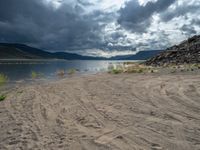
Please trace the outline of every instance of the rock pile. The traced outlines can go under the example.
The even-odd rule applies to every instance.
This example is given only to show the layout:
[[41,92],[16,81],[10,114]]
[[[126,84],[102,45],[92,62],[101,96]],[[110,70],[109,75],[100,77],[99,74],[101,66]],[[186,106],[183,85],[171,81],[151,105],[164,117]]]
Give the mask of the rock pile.
[[173,46],[167,49],[163,52],[156,56],[146,61],[145,64],[148,65],[159,66],[171,64],[183,64],[188,63],[186,64],[196,63],[200,63],[200,35],[197,36],[197,35],[190,38],[187,40],[182,42],[181,44]]

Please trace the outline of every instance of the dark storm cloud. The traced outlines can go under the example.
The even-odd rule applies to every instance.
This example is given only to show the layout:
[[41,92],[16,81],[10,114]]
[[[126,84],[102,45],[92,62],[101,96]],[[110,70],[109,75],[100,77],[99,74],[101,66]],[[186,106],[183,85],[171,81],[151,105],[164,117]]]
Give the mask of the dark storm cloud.
[[[161,49],[170,46],[173,41],[174,33],[169,31],[169,36],[163,31],[168,28],[170,30],[180,32],[180,39],[182,39],[189,35],[199,33],[198,28],[200,24],[198,16],[200,12],[200,4],[198,0],[187,3],[187,0],[164,0],[150,1],[143,6],[139,4],[138,0],[129,0],[121,7],[110,7],[111,0],[94,0],[60,0],[61,6],[56,9],[52,4],[53,0],[49,3],[45,3],[45,0],[0,0],[0,42],[22,43],[26,44],[47,50],[58,51],[75,51],[84,53],[89,49],[98,49],[110,51],[115,50],[121,51],[126,50],[134,50],[141,47],[141,49],[148,47],[148,49]],[[153,15],[158,14],[155,22]],[[99,4],[103,2],[103,6]],[[155,24],[152,24],[153,20]],[[104,9],[104,4],[106,9]],[[178,18],[174,20],[173,18]]]
[[173,19],[174,18],[182,16],[186,17],[186,19],[188,18],[187,15],[189,13],[193,14],[199,11],[200,13],[199,7],[200,9],[200,4],[189,5],[189,6],[185,4],[186,5],[177,6],[176,9],[171,10],[167,11],[164,12],[160,14],[160,16],[162,20],[162,21],[167,22]]
[[189,36],[196,34],[197,34],[197,32],[193,26],[189,25],[183,25],[180,30],[185,34]]
[[200,19],[193,19],[192,22],[192,24],[199,26],[200,26]]
[[[60,8],[56,9],[50,5],[46,5],[40,0],[20,0],[20,2],[16,0],[5,0],[7,1],[0,0],[0,42],[13,42],[29,44],[42,48],[46,49],[59,50],[64,50],[83,49],[106,46],[100,34],[105,24],[112,20],[112,14],[106,14],[103,12],[95,11],[87,15],[83,15],[84,9],[80,6],[87,3],[80,3],[78,2],[74,5],[75,6],[63,3]],[[100,22],[104,22],[104,24],[99,24]]]
[[88,6],[95,5],[92,3],[88,2],[85,0],[86,1],[81,0],[77,0],[79,4],[86,6]]
[[115,32],[111,34],[111,36],[112,40],[116,41],[120,39],[120,38],[124,38],[122,39],[127,38],[127,35],[125,35],[121,32]]
[[147,28],[151,25],[152,18],[152,14],[161,12],[165,10],[172,4],[176,1],[174,0],[159,0],[156,2],[148,2],[145,6],[141,6],[137,0],[130,0],[132,1],[128,1],[125,5],[125,7],[121,8],[119,12],[120,16],[118,20],[118,23],[122,25],[121,26],[133,32],[140,33],[145,32]]

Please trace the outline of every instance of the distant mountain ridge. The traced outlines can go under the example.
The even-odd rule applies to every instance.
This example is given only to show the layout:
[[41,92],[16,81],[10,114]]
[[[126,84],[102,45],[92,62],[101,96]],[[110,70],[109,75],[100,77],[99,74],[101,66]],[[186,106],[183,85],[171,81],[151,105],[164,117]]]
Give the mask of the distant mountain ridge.
[[40,49],[31,47],[23,44],[16,44],[4,43],[0,43],[0,59],[57,59],[76,60],[145,60],[154,56],[163,51],[159,50],[157,50],[141,51],[134,55],[127,55],[117,56],[109,58],[100,57],[84,56],[76,54],[63,52],[55,52],[55,53],[44,51]]
[[50,58],[54,58],[52,54],[52,53],[47,52],[39,49],[30,47],[23,44],[14,44],[0,43],[0,59],[37,59],[48,58],[46,59]]
[[146,61],[146,64],[149,65],[159,65],[176,64],[182,64],[186,63],[190,64],[195,63],[200,63],[200,35],[196,35],[182,42],[178,45],[176,45],[166,49],[166,51],[164,51],[156,56]]
[[134,55],[130,55],[118,56],[112,57],[109,59],[116,60],[145,60],[150,58],[162,52],[164,50],[150,50],[146,51],[140,51]]
[[101,57],[96,57],[82,56],[77,54],[61,52],[57,52],[53,53],[41,50],[41,49],[34,48],[23,44],[16,44],[0,43],[0,59],[58,59],[75,60],[75,59],[82,60],[87,60],[85,59],[94,60],[99,60],[104,59]]

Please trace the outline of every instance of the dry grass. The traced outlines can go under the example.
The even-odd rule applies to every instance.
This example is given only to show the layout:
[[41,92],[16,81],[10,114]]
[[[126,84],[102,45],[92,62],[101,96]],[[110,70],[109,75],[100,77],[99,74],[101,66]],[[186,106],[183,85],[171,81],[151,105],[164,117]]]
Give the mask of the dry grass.
[[110,65],[108,69],[109,71],[107,72],[115,74],[124,73],[155,73],[159,71],[156,68],[149,66],[144,65],[139,63],[131,62],[124,62],[123,64],[119,65],[120,64],[113,66],[115,65]]
[[60,77],[64,77],[65,75],[65,70],[58,70],[56,73],[57,76]]

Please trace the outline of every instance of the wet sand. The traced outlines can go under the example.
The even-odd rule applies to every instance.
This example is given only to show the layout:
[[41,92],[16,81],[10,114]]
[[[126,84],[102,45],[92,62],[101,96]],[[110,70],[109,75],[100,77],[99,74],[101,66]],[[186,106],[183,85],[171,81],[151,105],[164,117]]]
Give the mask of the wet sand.
[[158,75],[150,74],[146,75],[138,74],[128,74],[112,75],[106,74],[91,75],[78,77],[73,77],[54,82],[20,86],[9,93],[5,101],[0,102],[0,149],[3,150],[60,150],[200,150],[200,75],[169,75]]

